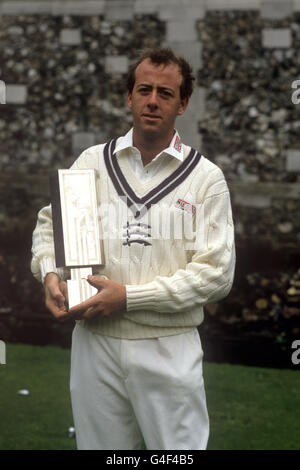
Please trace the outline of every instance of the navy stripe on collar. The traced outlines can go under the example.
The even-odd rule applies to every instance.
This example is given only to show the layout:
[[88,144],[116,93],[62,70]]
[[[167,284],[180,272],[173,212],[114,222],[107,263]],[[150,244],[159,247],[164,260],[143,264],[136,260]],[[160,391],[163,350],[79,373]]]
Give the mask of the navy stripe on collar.
[[106,167],[110,178],[119,196],[126,197],[127,205],[132,211],[136,219],[139,218],[154,204],[158,202],[184,181],[189,175],[200,161],[201,156],[196,150],[192,149],[189,154],[176,170],[173,172],[157,186],[148,193],[142,197],[137,196],[127,181],[122,172],[116,157],[113,153],[117,139],[114,139],[105,145],[104,152],[104,158]]

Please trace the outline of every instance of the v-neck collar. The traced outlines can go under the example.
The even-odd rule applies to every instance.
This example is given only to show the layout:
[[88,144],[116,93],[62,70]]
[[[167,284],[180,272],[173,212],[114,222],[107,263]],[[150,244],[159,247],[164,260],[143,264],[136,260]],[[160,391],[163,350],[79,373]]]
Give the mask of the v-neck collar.
[[179,160],[174,158],[167,154],[162,157],[155,164],[157,168],[159,164],[160,170],[158,168],[155,174],[151,178],[144,181],[139,178],[137,173],[134,170],[128,157],[124,155],[120,156],[116,156],[115,152],[112,158],[116,159],[121,171],[125,178],[128,184],[133,188],[136,196],[141,198],[145,196],[148,192],[157,186],[170,174],[177,169],[180,164]]
[[[126,199],[126,204],[131,210],[135,218],[137,219],[143,216],[148,209],[154,204],[158,202],[186,179],[200,161],[201,156],[197,151],[192,148],[187,156],[181,164],[162,181],[148,192],[142,196],[138,196],[128,182],[123,173],[116,157],[113,153],[115,148],[117,139],[114,139],[105,145],[104,152],[104,159],[108,174],[118,194],[122,199]],[[156,177],[148,182],[152,185]],[[147,183],[142,185],[147,188]],[[133,170],[131,175],[134,176]]]

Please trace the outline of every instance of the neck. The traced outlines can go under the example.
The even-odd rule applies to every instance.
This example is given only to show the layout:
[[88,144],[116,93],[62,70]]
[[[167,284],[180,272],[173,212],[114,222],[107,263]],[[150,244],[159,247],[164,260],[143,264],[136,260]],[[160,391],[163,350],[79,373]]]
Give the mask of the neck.
[[144,136],[146,135],[139,135],[133,128],[133,144],[141,153],[142,161],[144,166],[151,162],[155,157],[157,155],[166,148],[168,147],[173,137],[174,131],[169,135],[166,135],[161,138],[157,136],[150,135]]

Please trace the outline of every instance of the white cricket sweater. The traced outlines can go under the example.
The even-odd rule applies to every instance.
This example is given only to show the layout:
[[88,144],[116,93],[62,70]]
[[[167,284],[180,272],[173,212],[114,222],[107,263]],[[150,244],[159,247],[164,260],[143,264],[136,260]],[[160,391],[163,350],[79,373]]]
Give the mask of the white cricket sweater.
[[[229,293],[233,281],[235,262],[234,231],[229,192],[222,171],[215,165],[190,147],[183,145],[183,162],[170,157],[166,164],[151,180],[142,183],[135,175],[128,159],[131,149],[126,148],[114,155],[114,148],[119,141],[115,139],[107,144],[95,145],[83,152],[73,165],[73,169],[95,168],[99,173],[98,194],[100,203],[99,208],[105,258],[105,266],[93,269],[95,273],[126,285],[127,299],[127,311],[114,316],[80,321],[82,325],[96,333],[115,337],[132,339],[156,337],[179,334],[197,326],[203,321],[203,305],[220,300]],[[34,276],[42,282],[47,272],[58,272],[63,279],[69,276],[68,269],[56,269],[54,251],[51,211],[50,205],[41,210],[38,215],[37,225],[33,233],[32,260],[31,268]]]

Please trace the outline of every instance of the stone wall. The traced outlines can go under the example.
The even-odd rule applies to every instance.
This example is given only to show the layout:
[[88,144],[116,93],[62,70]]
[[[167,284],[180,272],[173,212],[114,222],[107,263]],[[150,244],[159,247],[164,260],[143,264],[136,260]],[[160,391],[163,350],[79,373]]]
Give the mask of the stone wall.
[[[42,315],[57,330],[43,306],[41,286],[32,279],[29,269],[31,237],[38,209],[49,202],[48,176],[51,169],[69,166],[84,148],[126,132],[131,127],[131,116],[126,104],[125,76],[129,66],[140,48],[156,45],[168,45],[187,57],[193,65],[197,79],[194,94],[186,114],[178,119],[177,126],[185,141],[194,146],[223,169],[231,191],[235,222],[238,259],[235,288],[229,298],[218,306],[207,307],[207,323],[250,325],[260,325],[255,316],[262,313],[271,321],[272,337],[282,342],[300,334],[299,328],[294,324],[300,313],[299,304],[293,303],[292,320],[287,328],[283,313],[290,305],[283,294],[296,274],[299,266],[300,218],[300,105],[297,99],[297,81],[300,77],[300,2],[268,0],[229,1],[209,0],[105,0],[89,1],[0,1],[0,234],[1,250],[0,267],[1,275],[0,334],[20,341],[28,323],[23,318],[35,317],[35,325],[41,324],[36,315]],[[278,318],[272,314],[272,303],[264,309],[257,309],[256,301],[269,295],[260,283],[268,278],[282,312]],[[255,274],[261,280],[251,286],[251,296],[247,279]]]

